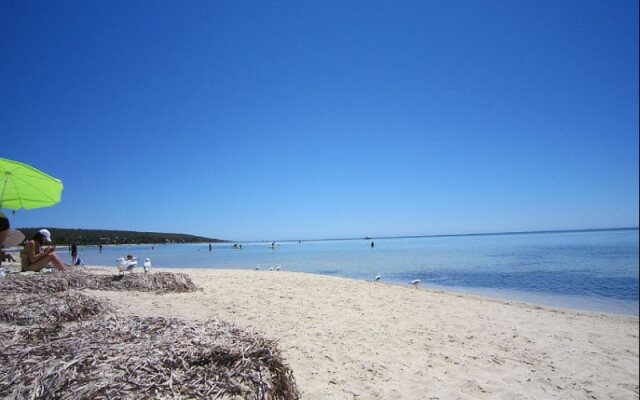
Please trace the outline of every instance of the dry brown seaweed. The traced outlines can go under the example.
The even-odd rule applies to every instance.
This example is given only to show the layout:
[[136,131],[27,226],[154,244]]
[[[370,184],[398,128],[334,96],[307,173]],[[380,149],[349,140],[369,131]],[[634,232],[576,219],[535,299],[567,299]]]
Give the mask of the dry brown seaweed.
[[[275,343],[221,322],[191,323],[174,319],[133,317],[104,319],[74,323],[102,314],[111,308],[107,303],[68,289],[135,290],[165,292],[194,291],[196,287],[187,275],[164,273],[126,275],[121,278],[78,271],[69,273],[22,276],[13,276],[0,280],[0,321],[8,321],[12,326],[0,325],[0,398],[25,399],[170,399],[195,398],[218,399],[298,399],[299,395],[291,370],[287,367]],[[18,328],[14,324],[40,324]]]
[[24,276],[16,274],[10,275],[0,280],[0,293],[27,293],[60,292],[72,289],[121,290],[148,291],[159,293],[176,292],[192,292],[197,290],[196,286],[188,275],[181,273],[158,272],[154,273],[139,273],[120,275],[99,274],[82,271],[42,274]]
[[3,294],[0,298],[0,320],[19,325],[36,324],[56,324],[64,322],[69,322],[87,320],[95,316],[101,315],[112,308],[105,302],[77,292],[67,291],[69,292],[35,294],[27,293]]
[[276,343],[218,321],[191,323],[174,319],[156,318],[113,318],[107,320],[93,321],[54,327],[0,329],[0,397],[19,399],[74,399],[81,398],[104,399],[200,398],[213,399],[298,399],[299,395],[290,369],[285,365]]

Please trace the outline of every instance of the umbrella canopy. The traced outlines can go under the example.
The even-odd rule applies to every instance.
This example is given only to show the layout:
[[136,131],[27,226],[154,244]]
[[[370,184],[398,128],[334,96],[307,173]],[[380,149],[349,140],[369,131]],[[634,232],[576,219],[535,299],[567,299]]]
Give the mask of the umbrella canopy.
[[46,174],[28,165],[16,161],[0,158],[0,208],[13,210],[24,209],[29,209],[53,206],[60,201],[63,186],[61,181]]
[[12,247],[17,246],[23,242],[25,238],[25,236],[21,231],[15,230],[9,230],[9,231],[1,245],[5,247]]

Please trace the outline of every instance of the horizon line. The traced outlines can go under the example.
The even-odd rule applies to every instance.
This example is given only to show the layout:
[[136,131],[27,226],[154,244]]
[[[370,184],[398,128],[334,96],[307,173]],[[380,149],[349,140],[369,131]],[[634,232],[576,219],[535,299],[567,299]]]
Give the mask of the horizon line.
[[529,234],[558,233],[583,232],[611,231],[622,230],[639,230],[640,227],[634,227],[595,228],[573,229],[545,230],[523,231],[488,232],[472,233],[442,234],[410,235],[384,236],[347,237],[343,238],[300,239],[266,240],[243,241],[246,242],[287,242],[310,241],[330,241],[353,240],[373,240],[416,238],[431,238],[446,237],[475,236],[506,235]]

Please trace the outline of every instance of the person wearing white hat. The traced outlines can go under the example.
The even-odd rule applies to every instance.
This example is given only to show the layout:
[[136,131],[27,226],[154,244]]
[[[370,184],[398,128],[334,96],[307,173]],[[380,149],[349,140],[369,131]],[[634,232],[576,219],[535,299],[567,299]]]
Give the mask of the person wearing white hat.
[[51,263],[59,271],[65,271],[66,269],[64,264],[55,252],[55,246],[50,246],[43,250],[43,244],[51,242],[51,233],[46,229],[41,229],[35,234],[31,240],[25,242],[24,247],[21,253],[21,261],[22,271],[39,271]]

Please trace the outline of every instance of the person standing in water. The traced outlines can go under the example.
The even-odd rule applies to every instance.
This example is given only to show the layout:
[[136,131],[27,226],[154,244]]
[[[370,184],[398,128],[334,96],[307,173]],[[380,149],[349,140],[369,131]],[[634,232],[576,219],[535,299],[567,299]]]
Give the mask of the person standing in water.
[[74,244],[71,244],[71,255],[72,261],[71,265],[77,265],[78,255],[78,251],[77,246],[74,242]]
[[372,241],[370,245],[372,249],[373,247],[374,249],[374,242]]

